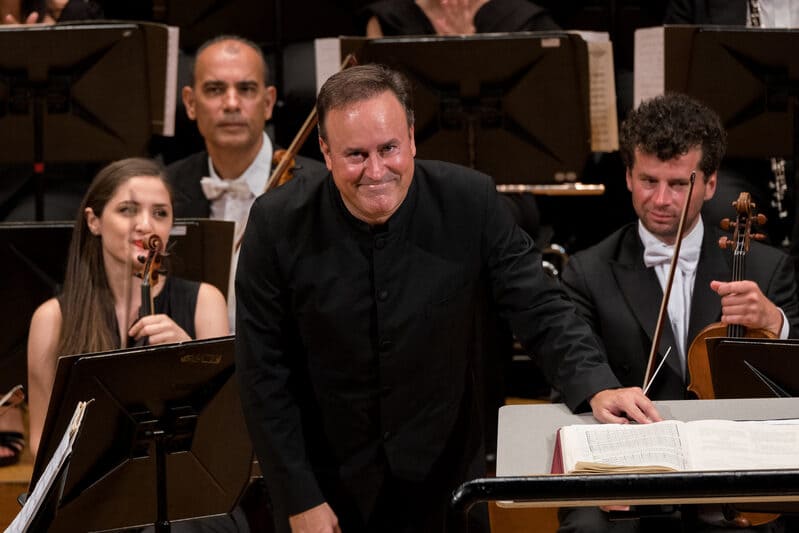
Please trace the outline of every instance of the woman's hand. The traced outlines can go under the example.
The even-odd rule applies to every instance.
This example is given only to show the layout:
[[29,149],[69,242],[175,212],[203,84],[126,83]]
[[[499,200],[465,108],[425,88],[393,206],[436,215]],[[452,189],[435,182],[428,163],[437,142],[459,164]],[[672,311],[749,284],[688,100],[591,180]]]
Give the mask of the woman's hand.
[[437,10],[428,12],[428,16],[438,35],[472,35],[476,33],[474,21],[475,14],[479,9],[488,0],[440,0],[439,5]]
[[6,15],[1,23],[5,24],[23,24],[27,25],[34,24],[40,24],[51,25],[57,22],[63,10],[70,0],[47,0],[45,11],[40,18],[39,13],[35,11],[30,13],[23,21],[18,20],[11,14]]
[[149,337],[149,344],[153,345],[180,342],[192,340],[190,336],[168,316],[164,314],[155,314],[142,317],[134,323],[128,331],[128,335],[137,340],[143,337]]

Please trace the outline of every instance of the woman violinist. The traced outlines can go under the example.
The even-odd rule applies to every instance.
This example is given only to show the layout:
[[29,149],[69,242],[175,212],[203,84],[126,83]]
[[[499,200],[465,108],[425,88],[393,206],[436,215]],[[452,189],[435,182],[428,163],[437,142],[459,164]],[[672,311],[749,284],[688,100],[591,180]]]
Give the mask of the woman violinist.
[[73,231],[62,294],[43,303],[34,313],[30,327],[28,346],[28,364],[31,450],[36,455],[54,380],[58,356],[117,349],[143,339],[150,345],[224,336],[229,333],[225,300],[220,291],[211,285],[160,275],[151,288],[154,304],[154,314],[138,318],[141,301],[141,258],[147,255],[147,243],[154,234],[166,246],[173,222],[172,195],[160,166],[152,160],[133,158],[114,162],[101,170],[90,185],[81,205]]

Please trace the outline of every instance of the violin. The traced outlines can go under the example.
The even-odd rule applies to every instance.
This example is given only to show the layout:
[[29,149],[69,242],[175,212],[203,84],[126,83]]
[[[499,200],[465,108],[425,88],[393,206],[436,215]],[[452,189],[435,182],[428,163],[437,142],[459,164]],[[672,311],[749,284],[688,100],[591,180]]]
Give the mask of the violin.
[[[708,358],[706,339],[715,337],[750,338],[776,338],[776,334],[764,329],[751,329],[735,324],[728,325],[718,322],[705,327],[692,342],[688,351],[687,360],[690,379],[688,390],[692,392],[700,399],[713,399],[715,396]],[[733,249],[733,263],[731,281],[740,281],[745,279],[745,261],[750,248],[751,240],[763,240],[766,236],[761,233],[753,233],[752,229],[755,224],[762,225],[766,222],[766,216],[754,213],[755,207],[748,192],[742,192],[733,204],[737,214],[736,220],[725,219],[721,221],[721,227],[726,231],[733,231],[732,239],[725,236],[719,240],[719,246],[723,249]]]
[[139,262],[143,263],[143,270],[135,274],[142,279],[141,288],[141,305],[139,311],[139,318],[150,315],[154,313],[154,296],[151,289],[158,283],[159,275],[167,273],[161,267],[164,254],[163,240],[158,235],[151,235],[144,245],[147,250],[147,255],[138,257]]
[[[274,152],[272,162],[273,174],[276,174],[275,178],[277,181],[276,186],[280,186],[294,178],[294,171],[296,168],[296,159],[285,149],[279,149]],[[276,173],[282,163],[283,168],[279,174]]]
[[[690,379],[688,390],[692,392],[700,399],[711,399],[715,397],[708,356],[706,339],[715,337],[752,338],[777,338],[775,334],[765,329],[750,329],[740,325],[717,322],[702,329],[691,344],[687,356],[687,363]],[[725,219],[721,220],[721,227],[726,231],[733,231],[732,239],[725,236],[720,238],[719,245],[722,249],[733,249],[733,265],[731,281],[740,281],[745,279],[745,261],[750,248],[751,240],[763,240],[766,236],[761,233],[752,233],[754,224],[762,226],[766,221],[765,215],[753,213],[756,207],[748,192],[742,192],[733,204],[737,214],[735,222]],[[779,515],[767,513],[739,513],[726,504],[721,507],[726,517],[738,527],[758,526],[777,519]]]

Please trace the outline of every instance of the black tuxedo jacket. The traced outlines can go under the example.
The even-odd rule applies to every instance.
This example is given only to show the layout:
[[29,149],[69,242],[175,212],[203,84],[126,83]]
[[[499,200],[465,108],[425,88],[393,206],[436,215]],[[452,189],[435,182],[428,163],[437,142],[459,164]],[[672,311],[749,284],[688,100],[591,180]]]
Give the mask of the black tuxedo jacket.
[[747,10],[746,5],[746,0],[671,0],[667,8],[664,20],[664,24],[691,24],[740,25],[746,25]]
[[[595,246],[572,256],[563,273],[563,282],[568,293],[577,305],[579,313],[588,320],[605,345],[609,365],[618,381],[601,378],[583,386],[569,403],[579,403],[585,401],[598,391],[619,386],[641,386],[662,298],[662,291],[653,268],[647,268],[643,261],[643,247],[635,223],[626,226]],[[789,322],[789,336],[795,337],[799,329],[799,305],[793,268],[789,257],[777,249],[754,242],[746,259],[746,278],[756,282],[767,297],[784,312]],[[727,281],[731,279],[732,253],[720,250],[718,244],[719,233],[706,226],[694,288],[688,334],[689,343],[703,327],[720,320],[721,310],[720,297],[709,288],[712,280]],[[649,396],[658,400],[671,400],[685,398],[685,385],[677,353],[673,350],[653,383]],[[666,323],[659,346],[659,355],[675,343],[672,329]]]
[[[200,184],[200,178],[211,175],[208,166],[208,155],[207,151],[202,151],[170,164],[167,168],[167,176],[173,190],[174,218],[208,218],[210,214],[210,201],[205,197]],[[296,159],[295,176],[313,173],[326,173],[326,168],[321,162],[297,155]]]

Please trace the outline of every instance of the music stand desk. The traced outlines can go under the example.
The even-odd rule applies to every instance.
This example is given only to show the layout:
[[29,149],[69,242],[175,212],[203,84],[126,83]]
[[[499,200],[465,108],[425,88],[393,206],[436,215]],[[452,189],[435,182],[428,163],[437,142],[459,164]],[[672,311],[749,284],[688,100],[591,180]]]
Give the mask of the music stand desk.
[[602,184],[586,184],[578,182],[573,183],[555,184],[498,184],[496,188],[498,192],[506,194],[532,194],[540,196],[596,196],[604,194],[606,187]]
[[[497,454],[497,477],[471,480],[463,484],[452,494],[447,526],[449,531],[468,531],[467,513],[475,503],[493,501],[504,507],[576,507],[621,504],[638,505],[692,503],[799,502],[799,469],[738,471],[682,472],[655,474],[630,474],[550,475],[556,430],[563,425],[597,423],[590,414],[573,415],[564,404],[503,406],[499,411]],[[663,418],[684,420],[713,419],[759,420],[796,418],[799,413],[799,397],[755,399],[672,401],[654,402]]]
[[[590,413],[574,414],[563,404],[535,404],[531,405],[508,405],[500,408],[498,422],[497,463],[497,476],[516,476],[549,474],[557,429],[565,425],[598,423]],[[706,419],[759,420],[799,418],[799,398],[762,398],[756,399],[662,401],[654,402],[663,418],[686,421]]]

